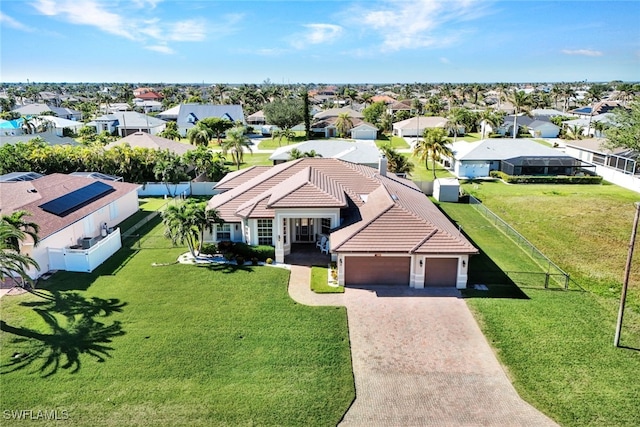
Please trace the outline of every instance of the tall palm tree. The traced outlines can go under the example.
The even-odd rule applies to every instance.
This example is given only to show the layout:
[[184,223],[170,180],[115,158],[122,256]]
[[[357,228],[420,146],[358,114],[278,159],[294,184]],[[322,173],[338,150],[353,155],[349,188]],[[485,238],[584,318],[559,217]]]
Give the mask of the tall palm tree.
[[0,221],[0,282],[8,278],[21,278],[21,286],[29,285],[33,285],[33,281],[28,274],[28,270],[33,267],[39,270],[39,265],[34,259],[27,255],[21,254],[15,247],[13,242],[16,241],[20,242],[24,240],[26,234],[21,230],[4,221]]
[[529,107],[531,103],[529,95],[523,91],[513,91],[508,95],[507,100],[513,105],[514,109],[514,115],[513,130],[512,132],[514,140],[517,136],[518,132],[517,118],[520,113],[529,113]]
[[435,163],[441,159],[441,155],[452,156],[452,152],[448,145],[449,140],[447,139],[445,129],[439,128],[426,128],[423,134],[423,139],[418,141],[414,149],[413,154],[425,162],[425,165],[428,171],[428,159],[431,158],[433,163],[433,171],[434,181],[436,178],[436,168]]
[[348,112],[340,113],[337,118],[335,124],[336,127],[341,138],[345,138],[349,132],[354,126],[353,120]]
[[463,108],[453,107],[449,112],[446,125],[447,129],[453,131],[454,137],[454,143],[456,140],[458,135],[458,131],[460,127],[464,125],[466,120],[467,111]]
[[227,131],[227,138],[222,145],[222,153],[226,156],[230,152],[233,160],[239,170],[242,162],[245,149],[252,153],[251,143],[249,138],[245,135],[245,131],[244,127],[237,127]]
[[30,215],[30,213],[24,210],[18,210],[9,215],[2,215],[1,222],[20,231],[25,235],[20,239],[15,236],[11,236],[9,240],[5,243],[19,253],[20,249],[20,241],[24,239],[28,235],[36,246],[39,242],[38,232],[40,228],[37,223],[27,221],[23,218]]

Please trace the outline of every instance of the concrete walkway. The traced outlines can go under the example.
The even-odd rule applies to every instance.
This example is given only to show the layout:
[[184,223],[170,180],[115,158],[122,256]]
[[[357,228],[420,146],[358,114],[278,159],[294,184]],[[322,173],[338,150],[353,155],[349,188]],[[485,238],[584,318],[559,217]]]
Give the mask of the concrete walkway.
[[291,297],[298,302],[310,305],[343,305],[347,307],[352,358],[356,389],[356,399],[345,415],[339,426],[557,426],[554,422],[521,399],[514,389],[458,291],[453,289],[419,290],[404,288],[379,287],[368,289],[347,288],[344,294],[315,295],[309,288],[310,268],[302,266],[292,266],[289,290]]

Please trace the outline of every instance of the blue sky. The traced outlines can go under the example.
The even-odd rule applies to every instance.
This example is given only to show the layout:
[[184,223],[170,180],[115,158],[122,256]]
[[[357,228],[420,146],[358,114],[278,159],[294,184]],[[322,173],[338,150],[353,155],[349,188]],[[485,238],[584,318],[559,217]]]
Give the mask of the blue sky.
[[554,82],[640,80],[640,1],[485,1],[463,0],[270,1],[80,0],[3,0],[0,4],[0,81],[6,82],[68,82],[261,83],[267,80],[277,83]]

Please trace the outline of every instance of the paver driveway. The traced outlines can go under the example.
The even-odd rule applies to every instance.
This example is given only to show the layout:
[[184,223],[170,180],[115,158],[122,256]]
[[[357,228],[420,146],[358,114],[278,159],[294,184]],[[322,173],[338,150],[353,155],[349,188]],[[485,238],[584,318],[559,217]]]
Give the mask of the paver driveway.
[[289,289],[291,296],[299,302],[312,305],[346,305],[347,311],[357,398],[342,420],[342,426],[556,426],[554,422],[521,399],[511,384],[464,302],[455,290],[434,291],[379,287],[368,289],[347,288],[344,295],[316,295],[308,291],[309,268],[293,265]]

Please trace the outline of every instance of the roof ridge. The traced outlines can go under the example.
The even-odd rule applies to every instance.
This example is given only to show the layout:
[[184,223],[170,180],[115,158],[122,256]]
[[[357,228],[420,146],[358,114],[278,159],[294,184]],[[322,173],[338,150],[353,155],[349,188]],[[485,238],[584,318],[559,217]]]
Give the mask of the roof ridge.
[[414,253],[428,240],[432,237],[438,232],[438,228],[434,226],[434,228],[431,233],[430,233],[409,251],[410,253]]

